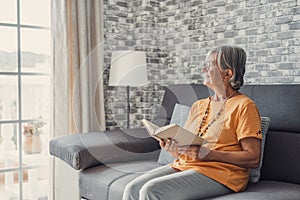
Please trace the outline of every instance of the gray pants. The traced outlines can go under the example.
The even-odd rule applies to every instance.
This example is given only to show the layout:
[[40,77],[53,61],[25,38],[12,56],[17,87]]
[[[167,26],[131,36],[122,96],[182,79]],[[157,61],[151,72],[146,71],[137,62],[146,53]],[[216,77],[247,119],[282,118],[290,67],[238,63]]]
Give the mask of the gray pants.
[[201,174],[193,170],[177,172],[172,168],[168,165],[154,169],[138,177],[129,183],[126,187],[123,196],[123,200],[176,200],[199,199],[203,199],[215,196],[227,194],[232,192],[232,190],[208,177]]

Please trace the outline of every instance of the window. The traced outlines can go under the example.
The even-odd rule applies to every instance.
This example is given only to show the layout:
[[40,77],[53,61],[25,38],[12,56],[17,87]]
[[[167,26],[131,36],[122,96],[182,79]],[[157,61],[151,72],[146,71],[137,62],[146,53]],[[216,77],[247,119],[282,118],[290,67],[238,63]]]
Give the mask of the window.
[[0,0],[0,192],[1,200],[22,199],[34,200],[41,199],[48,199],[48,150],[47,146],[48,142],[50,118],[50,79],[51,73],[50,54],[51,48],[50,17],[50,0]]

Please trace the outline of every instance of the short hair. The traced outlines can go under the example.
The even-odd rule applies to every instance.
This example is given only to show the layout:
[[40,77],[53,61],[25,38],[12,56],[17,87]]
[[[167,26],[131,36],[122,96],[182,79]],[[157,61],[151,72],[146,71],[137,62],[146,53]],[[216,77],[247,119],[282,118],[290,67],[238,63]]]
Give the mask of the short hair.
[[234,90],[239,90],[244,83],[244,78],[246,62],[247,57],[246,53],[242,48],[233,46],[221,46],[211,50],[208,54],[210,55],[214,53],[216,53],[216,61],[219,66],[224,70],[226,69],[230,69],[233,71],[233,75],[229,82]]

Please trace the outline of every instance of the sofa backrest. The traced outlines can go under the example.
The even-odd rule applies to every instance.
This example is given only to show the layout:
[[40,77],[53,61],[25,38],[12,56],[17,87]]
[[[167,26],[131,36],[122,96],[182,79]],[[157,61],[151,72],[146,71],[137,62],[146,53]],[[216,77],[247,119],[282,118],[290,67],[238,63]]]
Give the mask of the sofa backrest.
[[169,124],[175,104],[177,103],[190,106],[196,101],[199,99],[205,98],[209,96],[209,93],[207,87],[202,85],[194,84],[178,84],[176,85],[171,85],[165,88],[165,91],[160,110],[157,116],[153,119],[154,123],[155,123],[162,126],[163,125]]
[[[241,92],[251,98],[256,104],[260,112],[261,116],[266,116],[270,117],[271,121],[266,140],[261,179],[266,180],[275,180],[300,184],[300,85],[246,85],[242,87]],[[160,111],[154,122],[160,125],[169,124],[172,115],[173,109],[176,103],[191,106],[196,100],[208,97],[210,93],[207,87],[199,84],[178,84],[176,85],[171,85],[165,88],[165,92]]]

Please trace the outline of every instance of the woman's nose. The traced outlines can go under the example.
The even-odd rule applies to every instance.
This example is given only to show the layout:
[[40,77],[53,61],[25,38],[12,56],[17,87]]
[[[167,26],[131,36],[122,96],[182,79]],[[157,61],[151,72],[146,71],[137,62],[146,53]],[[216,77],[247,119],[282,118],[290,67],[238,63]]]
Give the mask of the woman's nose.
[[208,67],[204,64],[201,69],[202,72],[204,73],[208,71],[207,68]]

